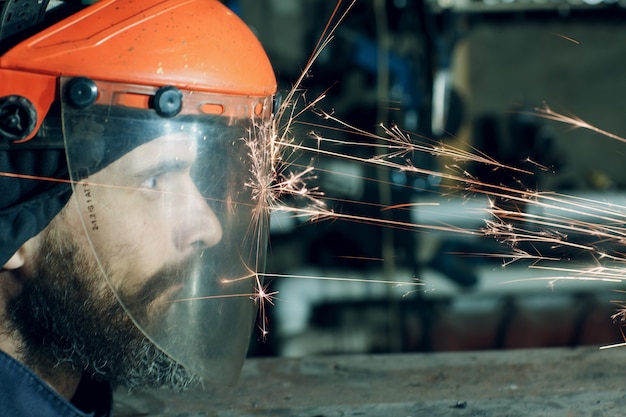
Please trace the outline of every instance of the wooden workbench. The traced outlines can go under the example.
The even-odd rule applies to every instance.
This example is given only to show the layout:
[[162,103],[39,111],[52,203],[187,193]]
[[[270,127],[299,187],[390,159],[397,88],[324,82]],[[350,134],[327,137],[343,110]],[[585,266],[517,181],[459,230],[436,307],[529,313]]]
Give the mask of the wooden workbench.
[[626,348],[600,350],[596,347],[572,348],[446,353],[381,355],[355,355],[320,357],[251,359],[246,362],[240,381],[235,388],[208,389],[179,393],[163,391],[116,394],[116,417],[144,416],[173,417],[295,416],[310,417],[358,416],[362,417],[393,416],[459,416],[503,417],[508,416],[626,416]]

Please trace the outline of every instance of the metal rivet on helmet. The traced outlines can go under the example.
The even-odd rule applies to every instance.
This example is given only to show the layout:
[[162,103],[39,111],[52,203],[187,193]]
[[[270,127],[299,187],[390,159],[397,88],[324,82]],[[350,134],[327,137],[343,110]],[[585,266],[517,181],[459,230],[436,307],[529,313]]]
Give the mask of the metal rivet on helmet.
[[71,106],[78,109],[83,109],[93,104],[96,100],[98,96],[98,88],[94,81],[85,77],[77,77],[68,82],[65,88],[66,99]]
[[37,121],[37,113],[35,107],[27,98],[16,95],[12,95],[0,98],[0,137],[11,140],[21,140],[26,138],[34,131]]
[[180,90],[173,86],[165,86],[158,89],[153,100],[153,105],[156,112],[163,117],[172,117],[177,115],[182,109],[182,100],[183,96]]

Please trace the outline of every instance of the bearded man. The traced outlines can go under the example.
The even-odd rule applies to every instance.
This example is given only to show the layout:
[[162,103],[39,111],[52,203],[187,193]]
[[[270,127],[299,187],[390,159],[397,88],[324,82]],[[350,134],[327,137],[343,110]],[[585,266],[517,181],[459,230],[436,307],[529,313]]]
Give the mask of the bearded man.
[[138,2],[103,0],[86,7],[70,2],[4,1],[0,22],[0,308],[0,414],[8,417],[107,416],[111,414],[111,389],[122,386],[130,389],[167,386],[179,390],[198,383],[233,382],[242,368],[256,309],[250,293],[261,286],[259,276],[265,250],[267,211],[259,179],[268,178],[271,162],[264,159],[270,134],[275,77],[265,52],[247,27],[217,0],[149,0]]

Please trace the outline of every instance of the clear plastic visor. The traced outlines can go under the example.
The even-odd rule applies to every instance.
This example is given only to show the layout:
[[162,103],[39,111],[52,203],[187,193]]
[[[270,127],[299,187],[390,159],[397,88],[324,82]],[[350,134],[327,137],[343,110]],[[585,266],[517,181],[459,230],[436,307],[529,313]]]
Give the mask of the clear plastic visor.
[[[98,102],[80,110],[62,102],[63,133],[75,200],[88,246],[104,278],[135,325],[163,351],[182,365],[210,382],[232,382],[238,375],[246,354],[256,311],[256,293],[260,286],[259,273],[263,270],[266,247],[268,214],[263,191],[271,174],[268,148],[271,98],[254,99],[195,93],[192,106],[185,104],[180,115],[167,118],[156,115],[153,110],[119,105],[111,95],[101,93]],[[222,114],[208,114],[200,108],[207,103],[221,107]],[[234,106],[239,107],[236,113],[223,112]]]

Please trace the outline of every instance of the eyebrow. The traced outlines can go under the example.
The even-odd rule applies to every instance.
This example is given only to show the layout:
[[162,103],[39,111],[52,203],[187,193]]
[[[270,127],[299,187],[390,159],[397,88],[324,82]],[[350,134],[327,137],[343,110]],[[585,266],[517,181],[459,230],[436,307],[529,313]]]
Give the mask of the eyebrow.
[[153,165],[141,169],[131,174],[131,176],[139,179],[148,178],[168,172],[173,172],[184,171],[188,169],[192,166],[193,162],[190,160],[178,159],[176,160],[162,160]]

